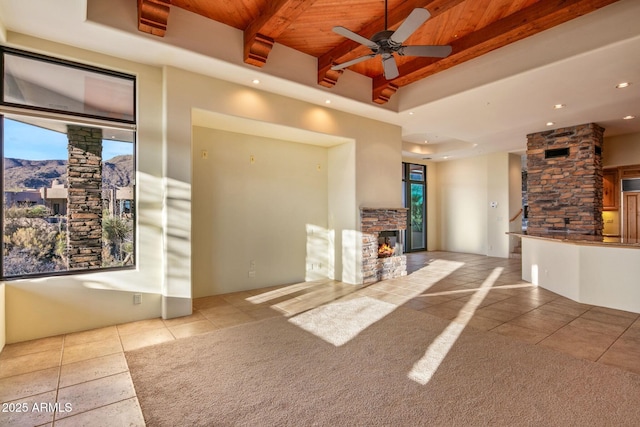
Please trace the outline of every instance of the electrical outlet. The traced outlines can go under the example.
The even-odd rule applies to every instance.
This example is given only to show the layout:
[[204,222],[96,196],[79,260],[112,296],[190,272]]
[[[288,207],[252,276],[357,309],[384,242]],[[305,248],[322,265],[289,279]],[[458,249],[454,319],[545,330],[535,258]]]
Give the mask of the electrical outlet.
[[256,264],[255,260],[251,260],[250,263],[250,270],[255,270],[256,266]]
[[141,303],[141,294],[134,294],[133,297],[133,301],[134,305],[142,304]]
[[256,274],[256,272],[252,270],[248,272],[248,277],[251,278],[255,278]]

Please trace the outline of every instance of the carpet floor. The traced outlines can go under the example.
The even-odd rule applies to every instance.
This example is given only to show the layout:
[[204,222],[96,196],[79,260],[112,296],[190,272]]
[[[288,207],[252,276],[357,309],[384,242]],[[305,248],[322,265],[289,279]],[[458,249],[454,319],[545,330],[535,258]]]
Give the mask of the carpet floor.
[[147,426],[421,426],[520,426],[635,426],[640,424],[640,376],[617,368],[578,359],[542,347],[525,344],[493,333],[460,326],[430,315],[364,297],[326,305],[292,318],[276,317],[129,352],[125,354]]

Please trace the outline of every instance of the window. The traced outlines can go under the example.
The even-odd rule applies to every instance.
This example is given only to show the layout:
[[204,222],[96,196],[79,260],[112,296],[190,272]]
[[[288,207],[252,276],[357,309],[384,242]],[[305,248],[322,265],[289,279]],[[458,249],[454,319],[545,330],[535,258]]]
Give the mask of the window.
[[405,248],[406,252],[418,251],[426,249],[426,166],[417,164],[403,163],[403,175],[402,190],[404,207],[409,208],[407,229],[404,240]]
[[[10,49],[2,49],[2,80],[0,106],[0,134],[3,155],[2,254],[2,277],[6,279],[59,274],[82,273],[110,268],[132,268],[135,263],[135,78],[131,76]],[[128,206],[127,210],[115,207]]]

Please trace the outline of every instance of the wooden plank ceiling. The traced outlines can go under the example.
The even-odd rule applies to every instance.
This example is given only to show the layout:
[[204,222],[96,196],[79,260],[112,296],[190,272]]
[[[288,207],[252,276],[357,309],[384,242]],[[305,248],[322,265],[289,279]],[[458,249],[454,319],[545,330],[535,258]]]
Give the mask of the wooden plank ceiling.
[[[332,66],[372,53],[368,48],[332,32],[333,26],[342,26],[367,38],[385,29],[385,0],[245,0],[223,1],[199,0],[138,0],[138,29],[160,37],[164,36],[172,7],[181,8],[244,31],[244,61],[259,68],[265,64],[274,42],[278,43],[318,58],[318,84],[328,87],[334,86],[344,70],[331,71]],[[619,0],[388,0],[387,28],[394,31],[415,8],[426,8],[432,16],[405,41],[403,45],[452,45],[452,53],[445,58],[424,58],[395,55],[400,75],[391,81],[384,78],[380,56],[351,66],[350,70],[371,77],[373,82],[372,101],[381,104],[387,102],[397,89],[516,41],[593,11]]]

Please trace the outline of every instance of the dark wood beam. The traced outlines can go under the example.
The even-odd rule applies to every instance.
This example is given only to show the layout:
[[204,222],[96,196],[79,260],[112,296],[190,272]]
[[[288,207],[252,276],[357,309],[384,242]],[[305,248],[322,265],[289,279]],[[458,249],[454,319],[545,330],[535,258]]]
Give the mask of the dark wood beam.
[[[335,85],[336,81],[326,76],[331,72],[330,68],[336,63],[341,63],[371,53],[369,49],[349,39],[345,39],[342,43],[318,58],[318,84],[327,87],[331,87]],[[427,9],[430,13],[432,17],[440,14],[463,2],[465,0],[422,0],[413,2],[406,2],[400,6],[389,11],[388,22],[389,28],[405,20],[414,8],[422,7]],[[370,22],[357,32],[365,37],[369,37],[378,32],[384,29],[384,16]]]
[[262,11],[257,19],[252,22],[244,31],[244,62],[256,66],[261,67],[265,64],[274,42],[280,34],[285,31],[296,18],[307,10],[317,0],[276,0],[268,2],[267,10]]
[[452,42],[453,53],[446,58],[416,58],[403,64],[399,68],[400,76],[392,81],[385,80],[383,76],[374,77],[372,98],[376,103],[381,94],[388,91],[387,87],[391,85],[402,87],[502,47],[596,10],[620,0],[542,0],[530,6]]
[[160,37],[164,37],[166,31],[171,2],[171,0],[138,0],[138,27],[139,31],[148,33]]

